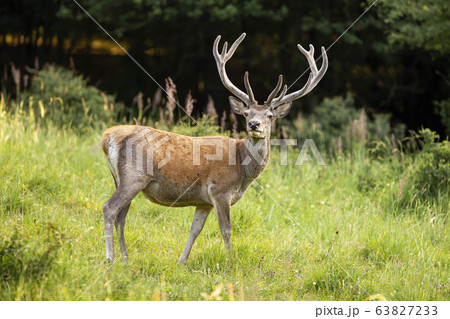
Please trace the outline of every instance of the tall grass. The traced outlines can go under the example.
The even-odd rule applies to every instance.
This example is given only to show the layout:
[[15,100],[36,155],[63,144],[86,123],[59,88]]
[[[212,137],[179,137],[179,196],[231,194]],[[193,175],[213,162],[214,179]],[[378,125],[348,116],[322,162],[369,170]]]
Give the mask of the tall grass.
[[[450,295],[449,249],[450,241],[448,229],[449,193],[443,191],[428,195],[408,186],[406,181],[420,159],[413,155],[374,157],[362,146],[332,157],[321,151],[326,163],[325,167],[314,164],[293,165],[297,155],[293,149],[289,156],[291,165],[281,166],[278,151],[274,146],[270,164],[245,195],[232,209],[233,237],[233,251],[230,256],[226,252],[215,217],[212,213],[194,247],[186,267],[175,266],[187,239],[194,208],[166,208],[149,203],[141,194],[134,200],[127,218],[126,230],[130,259],[127,263],[119,261],[112,265],[104,263],[104,243],[102,205],[115,190],[99,145],[102,127],[98,127],[85,134],[50,124],[39,125],[35,116],[18,112],[12,114],[4,112],[8,108],[3,100],[0,113],[0,300],[330,300],[365,300],[378,293],[390,300],[448,300]],[[186,126],[179,127],[178,131],[188,134],[212,134],[218,130],[206,124],[196,132]],[[155,219],[162,214],[162,218],[155,223]]]

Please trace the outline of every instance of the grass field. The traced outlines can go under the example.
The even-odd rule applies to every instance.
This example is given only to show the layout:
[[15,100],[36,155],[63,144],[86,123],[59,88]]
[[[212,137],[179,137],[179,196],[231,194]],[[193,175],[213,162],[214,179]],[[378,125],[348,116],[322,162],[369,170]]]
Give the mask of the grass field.
[[[114,191],[114,185],[99,145],[102,129],[80,136],[70,131],[53,127],[41,128],[33,123],[0,114],[0,300],[296,300],[364,300],[372,298],[394,300],[450,300],[450,237],[448,224],[449,194],[443,193],[431,199],[416,197],[405,204],[403,186],[404,178],[414,165],[414,157],[371,160],[363,148],[333,160],[324,156],[326,167],[310,164],[281,166],[275,146],[269,166],[232,210],[233,236],[233,253],[229,255],[224,247],[215,216],[211,214],[185,266],[175,266],[187,240],[194,208],[166,208],[150,203],[140,194],[132,205],[126,222],[126,237],[129,249],[129,262],[118,261],[112,265],[104,262],[104,242],[102,205]],[[115,249],[118,256],[117,236]],[[297,158],[291,153],[292,162]]]

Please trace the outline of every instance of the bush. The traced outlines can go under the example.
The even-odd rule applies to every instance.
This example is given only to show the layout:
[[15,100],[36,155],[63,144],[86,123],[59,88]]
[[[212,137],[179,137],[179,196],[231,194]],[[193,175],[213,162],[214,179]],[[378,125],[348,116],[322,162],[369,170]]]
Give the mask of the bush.
[[299,138],[312,138],[320,150],[326,150],[330,154],[346,151],[354,150],[356,146],[369,142],[380,141],[387,142],[389,157],[397,147],[398,142],[404,138],[405,125],[401,124],[391,127],[391,114],[373,114],[369,117],[364,109],[356,107],[354,97],[349,93],[345,98],[340,96],[330,98],[326,98],[318,105],[313,110],[311,115],[305,118],[300,115],[294,123],[295,128],[291,128],[291,136]]
[[40,71],[30,70],[34,74],[31,84],[30,89],[21,94],[25,101],[25,107],[28,106],[30,111],[40,115],[43,120],[50,120],[54,123],[61,126],[69,126],[77,128],[84,128],[100,122],[110,122],[115,114],[121,111],[122,105],[116,105],[113,97],[102,92],[96,88],[87,84],[87,81],[81,76],[75,75],[73,71],[52,65]]
[[354,96],[348,95],[344,98],[340,96],[331,98],[326,98],[315,108],[312,117],[313,121],[320,123],[321,129],[329,135],[332,136],[340,136],[345,139],[345,131],[344,129],[348,127],[350,122],[359,118],[362,111],[356,109],[355,105]]
[[[354,106],[354,99],[350,94],[344,98],[340,96],[330,98],[326,98],[318,105],[313,109],[313,113],[307,117],[300,115],[294,123],[295,127],[292,131],[290,135],[299,139],[312,138],[321,152],[327,150],[330,154],[337,149],[339,153],[342,149],[348,149],[351,143],[350,139],[355,135],[359,134],[365,137],[366,127],[364,122],[365,112],[364,114]],[[350,125],[362,117],[359,129]]]
[[196,124],[191,125],[185,122],[181,121],[174,125],[169,128],[164,129],[169,130],[174,133],[186,135],[191,136],[202,136],[219,135],[223,135],[220,127],[214,124],[214,119],[210,118],[206,115],[203,115],[203,117],[198,119]]
[[440,191],[445,192],[450,192],[450,141],[437,142],[440,136],[428,129],[424,129],[418,132],[418,137],[423,147],[422,151],[418,155],[416,164],[409,179],[410,185],[422,193],[434,195]]

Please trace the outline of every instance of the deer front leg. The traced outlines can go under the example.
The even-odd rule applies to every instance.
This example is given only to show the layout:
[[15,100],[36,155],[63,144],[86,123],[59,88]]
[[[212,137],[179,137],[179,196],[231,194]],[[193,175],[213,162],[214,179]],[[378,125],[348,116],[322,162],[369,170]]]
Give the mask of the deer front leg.
[[231,243],[232,229],[230,217],[230,207],[231,205],[229,196],[221,196],[221,197],[213,199],[215,212],[217,217],[220,230],[226,247],[231,253]]
[[182,254],[178,261],[178,265],[185,264],[188,258],[193,245],[196,239],[202,230],[204,226],[205,222],[211,211],[213,207],[196,207],[196,209],[193,220],[188,241]]

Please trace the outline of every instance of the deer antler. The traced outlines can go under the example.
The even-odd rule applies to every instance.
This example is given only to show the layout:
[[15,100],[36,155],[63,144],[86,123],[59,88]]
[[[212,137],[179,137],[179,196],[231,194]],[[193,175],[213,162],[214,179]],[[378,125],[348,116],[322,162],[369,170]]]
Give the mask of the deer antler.
[[232,45],[229,51],[227,51],[228,42],[225,42],[221,53],[219,54],[218,46],[221,38],[220,34],[215,40],[213,47],[213,54],[215,58],[220,78],[223,84],[231,93],[237,97],[248,106],[256,103],[249,81],[248,72],[246,72],[244,78],[244,82],[247,94],[243,92],[232,83],[228,77],[226,73],[225,66],[226,62],[230,59],[241,42],[242,42],[246,35],[244,32]]
[[284,86],[282,91],[278,97],[274,99],[275,95],[280,91],[282,80],[282,76],[280,75],[277,85],[273,92],[269,96],[266,104],[271,106],[272,110],[276,108],[280,105],[291,102],[309,93],[319,82],[322,78],[326,72],[328,67],[328,59],[325,48],[321,46],[322,58],[323,62],[319,71],[317,68],[316,63],[314,57],[314,48],[310,43],[310,50],[306,51],[299,43],[298,48],[303,55],[307,58],[311,71],[307,82],[303,88],[299,90],[286,95],[287,89],[287,85]]

